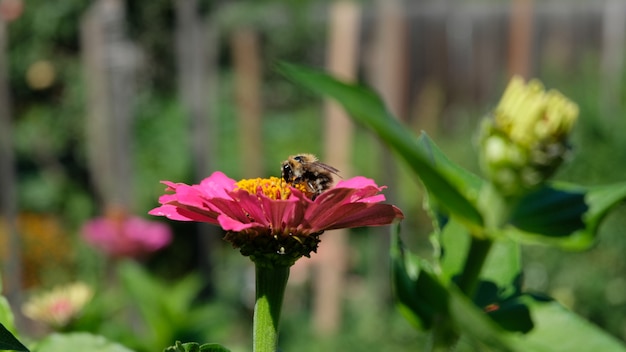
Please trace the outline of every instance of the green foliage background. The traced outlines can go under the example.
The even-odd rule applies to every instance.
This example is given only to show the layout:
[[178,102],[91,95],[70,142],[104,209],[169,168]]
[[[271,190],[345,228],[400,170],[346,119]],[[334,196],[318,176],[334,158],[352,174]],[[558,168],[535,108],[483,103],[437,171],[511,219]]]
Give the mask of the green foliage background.
[[[61,218],[76,244],[76,267],[68,268],[70,275],[94,283],[105,268],[91,250],[80,243],[78,231],[82,222],[99,212],[87,171],[83,127],[85,114],[84,79],[80,58],[79,33],[80,18],[91,2],[82,0],[66,0],[59,2],[28,0],[23,17],[9,25],[9,74],[14,108],[15,148],[17,157],[19,205],[22,212],[53,213]],[[135,107],[135,143],[133,152],[137,214],[144,214],[154,206],[164,187],[157,182],[164,179],[191,183],[193,171],[186,121],[176,93],[176,77],[173,52],[174,15],[170,0],[146,2],[128,1],[128,33],[148,58],[141,70],[141,87]],[[626,342],[626,262],[622,254],[626,252],[626,209],[622,206],[602,226],[597,246],[583,253],[567,253],[554,248],[532,246],[524,251],[527,287],[551,293],[561,302]],[[288,287],[280,343],[284,351],[355,350],[414,351],[425,342],[393,308],[391,302],[382,302],[370,292],[385,291],[386,280],[379,277],[378,263],[382,260],[372,248],[381,241],[360,231],[352,232],[351,241],[356,253],[349,296],[345,308],[346,321],[339,335],[322,342],[310,334],[310,287]],[[322,154],[322,112],[319,99],[294,87],[271,68],[277,60],[314,64],[323,63],[324,24],[306,19],[307,6],[292,4],[285,7],[293,14],[288,32],[281,27],[263,27],[264,82],[263,87],[264,111],[263,142],[266,175],[277,175],[280,162],[288,154],[304,151]],[[537,74],[547,86],[557,88],[580,105],[581,115],[573,140],[572,156],[556,178],[590,185],[622,181],[626,172],[626,102],[623,97],[609,105],[601,103],[597,52],[590,52],[574,75],[557,67],[541,66]],[[217,341],[236,351],[248,350],[250,312],[239,292],[249,264],[225,244],[220,249],[216,280],[219,284],[213,303],[227,306],[226,331],[208,332],[207,341],[218,338],[232,339]],[[220,70],[218,99],[215,168],[237,179],[246,165],[238,147],[232,72],[225,35],[221,40]],[[479,120],[498,99],[497,94],[486,101],[444,110],[441,120],[446,122],[446,128],[433,137],[450,158],[471,170],[477,170],[476,150],[467,147],[475,138]],[[431,251],[428,239],[430,224],[422,209],[422,192],[404,165],[400,165],[397,180],[386,192],[407,215],[403,227],[421,235],[406,240],[413,251],[428,256]],[[147,262],[150,271],[169,280],[180,279],[193,268],[194,260],[186,233],[192,230],[189,226],[175,225],[177,239],[173,246]],[[375,138],[357,128],[353,155],[354,173],[378,179],[383,177],[380,165],[382,152]],[[50,60],[56,68],[57,80],[52,87],[42,91],[31,90],[26,83],[25,75],[31,63],[41,59]],[[114,327],[87,322],[94,316],[86,315],[83,328],[122,341],[140,351],[149,349]],[[200,1],[201,12],[208,15],[218,8],[217,2]],[[240,14],[235,12],[221,19],[225,28],[231,27]],[[132,332],[143,339],[142,332]]]

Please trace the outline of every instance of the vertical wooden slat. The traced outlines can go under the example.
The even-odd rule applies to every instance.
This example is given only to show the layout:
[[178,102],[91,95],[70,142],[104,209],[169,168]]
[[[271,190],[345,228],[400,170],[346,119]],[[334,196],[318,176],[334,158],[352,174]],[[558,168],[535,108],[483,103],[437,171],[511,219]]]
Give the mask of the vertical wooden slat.
[[[314,318],[314,329],[320,335],[329,335],[335,333],[341,325],[342,318],[341,313],[348,253],[347,239],[348,233],[344,230],[338,230],[324,234],[317,254],[313,309]],[[329,13],[329,34],[326,61],[328,71],[338,77],[349,80],[355,80],[358,62],[358,45],[360,21],[360,7],[356,2],[348,1],[337,1],[330,6]],[[350,159],[353,125],[342,109],[335,102],[325,101],[325,149],[324,162],[339,168],[343,177],[348,177],[351,172],[349,159]]]
[[473,89],[473,83],[472,77],[476,51],[474,45],[475,41],[474,36],[475,27],[474,23],[475,19],[468,11],[469,7],[453,5],[448,3],[448,11],[444,19],[446,28],[446,41],[448,53],[447,58],[449,63],[448,74],[449,76],[448,81],[452,83],[449,87],[450,93],[453,96],[465,99],[471,98],[471,92]]
[[605,109],[603,115],[615,117],[611,112],[615,107],[621,97],[621,84],[624,68],[624,53],[626,49],[626,3],[622,0],[607,0],[604,5],[602,34],[603,38],[601,57],[602,87],[601,92],[602,105]]
[[533,21],[534,0],[512,0],[510,16],[510,31],[508,67],[509,76],[518,75],[528,79],[531,72]]
[[128,209],[132,208],[133,195],[132,188],[132,132],[133,102],[135,94],[135,74],[138,63],[138,52],[135,46],[127,39],[125,29],[125,2],[120,0],[97,0],[90,8],[84,16],[81,26],[81,41],[87,91],[87,114],[86,127],[88,163],[97,193],[107,207],[120,207]]
[[406,19],[402,2],[398,0],[377,0],[375,3],[378,10],[375,22],[374,37],[372,41],[371,58],[369,70],[371,83],[378,92],[390,111],[398,118],[404,118],[406,114],[406,94],[408,83],[407,71],[408,43]]
[[[377,16],[374,23],[374,36],[371,46],[371,65],[368,70],[371,83],[381,96],[388,109],[399,119],[405,119],[407,111],[406,96],[408,82],[407,61],[408,51],[406,15],[406,8],[401,0],[377,0],[375,4],[377,8]],[[389,233],[387,227],[373,230],[377,232],[372,242],[376,249],[374,260],[376,264],[372,266],[375,291],[375,300],[380,308],[389,298],[389,269],[388,265],[389,247]],[[382,146],[381,159],[372,161],[380,163],[382,172],[378,183],[389,187],[385,192],[388,201],[396,204],[397,192],[398,166],[389,149]]]
[[[7,247],[4,252],[6,256],[2,259],[3,272],[2,279],[5,285],[3,292],[11,303],[18,307],[21,303],[22,267],[21,263],[22,259],[21,253],[22,249],[21,243],[17,228],[17,197],[16,190],[17,186],[12,134],[12,111],[7,69],[8,63],[7,46],[8,48],[7,23],[0,17],[0,191],[0,233],[7,236]],[[21,324],[21,315],[16,311],[16,323]]]
[[237,108],[238,112],[241,152],[241,164],[245,164],[245,168],[241,169],[242,177],[259,177],[262,173],[263,149],[261,139],[262,132],[261,123],[261,116],[262,112],[260,92],[261,82],[261,64],[258,33],[253,29],[248,27],[240,27],[233,32],[231,39],[235,73],[235,84]]
[[[176,16],[176,56],[179,90],[179,94],[189,125],[195,181],[198,182],[209,175],[214,168],[213,161],[214,151],[218,136],[215,132],[215,123],[212,112],[216,102],[216,90],[217,62],[217,28],[212,22],[206,23],[200,16],[197,0],[176,0],[175,4]],[[206,283],[203,293],[209,295],[213,293],[213,284],[214,250],[220,237],[218,228],[204,223],[198,223],[198,251],[200,252],[198,265]]]

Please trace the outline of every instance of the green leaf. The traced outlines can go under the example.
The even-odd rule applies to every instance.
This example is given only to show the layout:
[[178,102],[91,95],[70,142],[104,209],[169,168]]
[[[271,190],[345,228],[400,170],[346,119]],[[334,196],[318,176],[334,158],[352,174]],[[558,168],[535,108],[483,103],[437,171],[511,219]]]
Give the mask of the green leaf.
[[506,228],[505,233],[513,238],[526,242],[533,243],[557,245],[563,248],[573,250],[582,250],[590,247],[594,242],[600,223],[614,207],[626,199],[626,183],[622,183],[585,188],[581,186],[562,183],[557,183],[544,187],[524,197],[513,210],[509,222],[512,226]]
[[399,225],[394,225],[392,233],[391,258],[392,286],[398,308],[405,318],[418,329],[426,330],[431,328],[436,316],[447,316],[447,292],[429,268],[427,263],[404,249],[398,233]]
[[457,188],[464,192],[466,196],[471,199],[475,199],[480,191],[485,181],[475,174],[463,168],[450,160],[428,135],[427,133],[422,132],[418,138],[418,142],[422,152],[426,155],[433,165],[437,167],[449,179],[455,184]]
[[174,283],[167,283],[157,279],[135,262],[125,261],[118,266],[119,274],[123,286],[133,301],[147,327],[145,331],[147,338],[142,339],[147,348],[161,348],[175,340],[176,334],[187,333],[202,331],[202,327],[195,313],[201,313],[199,307],[192,308],[194,300],[202,285],[196,276],[188,276]]
[[39,343],[38,343],[33,352],[57,352],[78,351],[101,352],[132,352],[132,350],[113,342],[109,341],[103,337],[86,333],[79,333],[61,334],[55,333],[47,337]]
[[0,323],[3,324],[6,329],[10,331],[15,332],[14,319],[13,313],[7,300],[4,296],[0,295]]
[[601,222],[612,209],[626,199],[626,182],[621,183],[590,187],[587,192],[586,197],[587,204],[589,205],[589,210],[585,216],[584,220],[588,231],[595,234]]
[[450,296],[450,310],[453,320],[460,330],[472,340],[477,341],[498,351],[511,351],[530,352],[549,351],[525,340],[522,335],[515,334],[507,331],[499,325],[473,303],[454,286],[450,286],[449,290]]
[[576,231],[585,228],[583,217],[589,208],[585,201],[585,193],[581,191],[569,191],[561,190],[547,186],[532,192],[525,196],[513,210],[509,222],[520,230],[527,232],[540,234],[551,237],[561,237],[568,236]]
[[403,125],[389,113],[381,99],[370,89],[359,85],[342,82],[320,71],[290,64],[283,63],[277,68],[281,73],[297,83],[319,94],[328,96],[338,101],[353,119],[372,130],[386,143],[400,155],[420,178],[428,190],[451,215],[458,217],[470,226],[481,227],[483,223],[482,215],[458,186],[441,171],[423,151],[425,145],[420,145],[420,141]]
[[208,343],[201,345],[195,342],[182,343],[178,340],[175,345],[176,346],[171,346],[165,349],[164,352],[230,352],[230,350],[218,344],[214,343]]
[[607,333],[568,310],[555,301],[544,302],[540,301],[535,301],[530,304],[532,317],[536,326],[526,337],[529,342],[546,350],[553,352],[572,352],[601,351],[622,352],[626,351],[626,347],[623,343]]
[[497,286],[494,282],[488,281],[481,281],[476,291],[474,302],[486,312],[488,316],[498,323],[502,328],[508,331],[516,331],[525,333],[529,331],[533,328],[533,324],[528,306],[523,300],[524,296],[521,292],[521,280],[518,279],[514,284],[514,290],[512,291]]
[[200,347],[200,352],[230,352],[230,350],[218,344],[214,343],[208,343],[201,346]]
[[[443,282],[449,282],[451,278],[461,273],[466,260],[470,245],[471,237],[467,229],[454,219],[451,219],[443,228],[439,234],[433,236],[440,247],[440,256],[437,258],[441,274],[441,278]],[[507,238],[500,238],[494,241],[484,264],[480,276],[482,280],[494,282],[500,287],[511,287],[517,279],[522,271],[521,257],[521,253],[519,244]]]
[[0,349],[4,350],[21,351],[30,351],[18,340],[13,335],[4,325],[0,324]]
[[527,333],[533,328],[534,324],[531,317],[529,308],[526,303],[517,298],[509,299],[493,305],[498,309],[488,312],[488,316],[498,323],[499,326],[508,331]]

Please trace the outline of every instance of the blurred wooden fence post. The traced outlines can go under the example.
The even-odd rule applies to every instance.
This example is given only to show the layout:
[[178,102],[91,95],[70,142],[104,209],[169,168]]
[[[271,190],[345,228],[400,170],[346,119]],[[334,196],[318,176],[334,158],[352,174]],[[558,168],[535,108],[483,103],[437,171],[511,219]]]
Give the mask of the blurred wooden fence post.
[[[19,307],[21,303],[22,267],[21,262],[22,258],[21,254],[22,248],[17,228],[17,212],[16,171],[14,157],[12,131],[12,117],[10,91],[7,72],[8,66],[7,49],[8,45],[7,30],[7,22],[0,17],[0,191],[0,234],[7,237],[3,241],[6,245],[3,251],[2,266],[4,268],[2,278],[5,286],[3,290],[8,299],[14,306]],[[16,323],[21,324],[22,320],[20,312],[16,311]]]
[[88,164],[98,195],[105,205],[131,209],[133,200],[132,183],[132,132],[133,102],[135,95],[135,74],[139,59],[138,50],[126,37],[125,28],[125,3],[121,0],[96,0],[83,17],[81,25],[81,40],[87,95],[87,111],[86,128]]
[[509,76],[520,75],[527,79],[531,73],[532,43],[533,45],[533,22],[534,0],[512,0],[512,4],[510,14],[509,67]]
[[621,85],[624,68],[624,52],[626,48],[626,2],[623,0],[607,0],[604,5],[603,20],[603,39],[601,57],[601,70],[602,74],[601,91],[601,100],[603,109],[602,113],[608,117],[614,117],[612,112],[619,101],[621,97]]
[[[218,137],[214,132],[215,124],[212,113],[215,109],[216,99],[215,84],[217,73],[217,26],[212,23],[205,23],[200,16],[197,0],[176,0],[175,4],[176,14],[176,54],[179,90],[179,94],[184,110],[189,122],[189,131],[192,142],[192,156],[194,163],[195,180],[198,182],[209,175],[213,167],[214,148]],[[204,223],[198,223],[198,235],[199,267],[204,276],[205,286],[202,293],[209,296],[213,294],[213,254],[220,237],[218,228]]]
[[258,35],[254,28],[242,27],[234,30],[231,37],[232,53],[234,64],[236,101],[240,135],[241,157],[240,164],[247,165],[241,171],[241,177],[258,177],[262,175],[263,147],[261,138],[262,134],[262,106],[260,93],[262,72],[261,65]]
[[[396,118],[404,119],[407,111],[406,96],[408,81],[407,63],[408,51],[408,37],[404,2],[400,0],[376,0],[377,16],[374,22],[374,30],[372,42],[369,52],[371,61],[368,68],[369,78],[373,87],[378,91],[386,105]],[[389,300],[389,232],[388,228],[380,228],[373,243],[376,247],[376,265],[372,266],[375,285],[375,302],[379,307]],[[390,151],[387,147],[382,146],[381,159],[375,161],[382,165],[382,171],[380,183],[390,187],[385,192],[388,202],[396,203],[397,193],[398,166]]]
[[[313,316],[314,329],[320,335],[329,335],[337,332],[341,325],[342,303],[344,296],[344,284],[349,252],[347,241],[348,234],[346,230],[336,230],[323,236],[317,255],[314,289]],[[329,34],[326,59],[329,72],[343,79],[354,80],[357,72],[358,64],[358,49],[360,25],[360,6],[357,2],[349,1],[336,1],[330,6],[329,21]],[[325,149],[324,162],[334,166],[341,170],[342,177],[347,177],[351,174],[350,165],[350,157],[353,125],[342,109],[335,102],[325,101]]]

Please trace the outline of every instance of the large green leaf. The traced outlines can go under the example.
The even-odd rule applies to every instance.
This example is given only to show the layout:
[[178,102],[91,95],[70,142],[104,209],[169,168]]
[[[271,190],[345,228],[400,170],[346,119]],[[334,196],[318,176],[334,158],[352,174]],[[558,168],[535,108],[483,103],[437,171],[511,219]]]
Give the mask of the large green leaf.
[[481,309],[480,309],[454,286],[449,286],[451,317],[455,324],[467,337],[484,345],[490,347],[482,350],[515,351],[534,352],[549,351],[526,341],[518,334],[509,332],[500,326]]
[[420,329],[448,329],[448,332],[437,331],[439,336],[453,336],[457,334],[466,334],[473,340],[501,351],[542,351],[531,347],[523,342],[518,336],[508,332],[464,295],[453,285],[444,286],[428,268],[424,261],[404,250],[396,235],[392,248],[392,282],[397,303],[401,313],[414,325]]
[[567,249],[576,250],[586,249],[593,244],[600,224],[604,218],[612,209],[626,198],[626,183],[622,183],[585,188],[581,186],[559,183],[544,187],[522,198],[512,212],[509,222],[512,226],[506,227],[505,232],[514,238],[533,243],[553,244]]
[[[504,350],[516,351],[515,345],[519,343],[502,328],[499,324],[510,330],[525,331],[532,327],[526,307],[513,299],[497,300],[503,291],[497,291],[492,296],[484,299],[485,304],[498,303],[499,311],[489,316],[460,292],[454,284],[444,285],[430,267],[427,262],[405,250],[399,237],[396,225],[392,235],[391,257],[392,261],[392,285],[398,308],[405,318],[420,330],[439,329],[451,329],[457,333],[469,333],[473,338],[485,344]],[[446,321],[450,321],[450,325],[441,324]]]
[[425,261],[405,250],[399,237],[398,231],[399,225],[393,225],[391,254],[392,286],[398,308],[405,318],[417,328],[424,330],[430,329],[438,316],[443,317],[448,315],[447,300],[447,294],[446,290],[436,277]]
[[621,342],[612,336],[568,310],[555,301],[534,301],[530,303],[532,317],[535,323],[535,327],[526,337],[529,342],[552,352],[576,352],[599,351],[626,352],[626,346]]
[[109,341],[103,337],[86,333],[55,334],[50,335],[43,340],[34,348],[33,352],[57,352],[78,351],[101,352],[132,352],[132,350],[113,342]]
[[30,351],[18,340],[13,335],[4,325],[0,324],[0,350],[24,351]]
[[522,335],[507,332],[499,327],[490,319],[485,319],[486,315],[479,310],[463,295],[455,288],[451,287],[450,292],[450,310],[454,320],[461,330],[474,340],[487,345],[500,351],[520,351],[531,352],[535,351],[558,352],[576,352],[599,351],[626,352],[626,347],[622,342],[563,307],[555,301],[533,298],[527,295],[523,299],[525,304],[530,310],[534,327],[529,333]]
[[433,165],[449,179],[470,199],[476,199],[485,181],[477,175],[471,172],[450,160],[445,154],[425,132],[422,132],[418,138],[418,144],[423,153],[426,155]]
[[[4,296],[0,295],[0,323],[8,330],[15,333],[14,317],[8,301]],[[2,279],[0,276],[0,281]]]
[[481,227],[483,222],[482,216],[474,205],[464,193],[463,189],[448,177],[424,152],[419,140],[408,129],[389,113],[381,99],[369,88],[359,85],[342,82],[322,72],[300,66],[284,63],[279,65],[279,71],[289,78],[301,85],[317,93],[334,99],[339,102],[353,119],[372,130],[386,143],[400,155],[420,178],[428,190],[451,215],[458,217],[470,226]]

